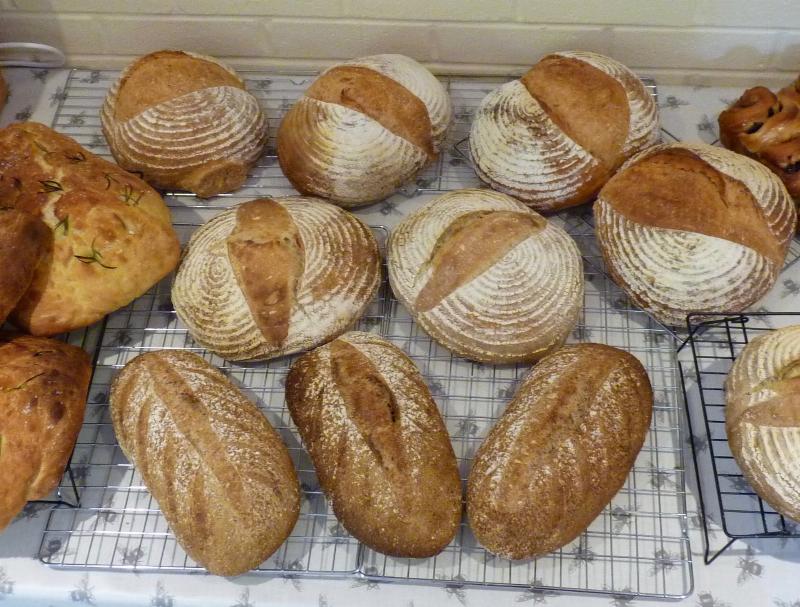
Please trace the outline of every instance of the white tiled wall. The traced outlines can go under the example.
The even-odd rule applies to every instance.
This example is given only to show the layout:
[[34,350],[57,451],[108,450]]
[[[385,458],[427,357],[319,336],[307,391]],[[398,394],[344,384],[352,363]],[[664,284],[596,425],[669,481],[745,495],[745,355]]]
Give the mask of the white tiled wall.
[[0,0],[0,41],[37,41],[57,45],[67,52],[71,64],[92,67],[122,66],[136,56],[159,48],[180,48],[221,56],[237,67],[316,68],[342,58],[377,52],[401,52],[412,56],[443,73],[518,73],[549,51],[564,49],[584,49],[609,54],[642,73],[649,73],[665,83],[780,83],[794,78],[800,70],[800,0],[452,0]]

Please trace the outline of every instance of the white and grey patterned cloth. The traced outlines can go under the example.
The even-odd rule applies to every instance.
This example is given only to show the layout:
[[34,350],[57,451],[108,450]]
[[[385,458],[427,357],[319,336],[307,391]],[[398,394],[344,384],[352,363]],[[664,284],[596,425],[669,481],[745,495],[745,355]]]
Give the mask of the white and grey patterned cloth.
[[[645,603],[625,597],[580,597],[540,591],[506,591],[457,587],[434,587],[354,581],[319,580],[294,577],[241,577],[233,581],[206,575],[141,574],[95,571],[66,571],[50,569],[39,561],[40,551],[59,551],[60,546],[39,545],[47,514],[44,506],[31,503],[0,536],[0,605],[131,605],[157,607],[209,606],[248,607],[277,604],[288,605],[345,606],[372,605],[379,601],[384,607],[435,605],[491,606],[516,603],[553,606],[580,605],[628,605]],[[688,487],[689,527],[694,559],[695,593],[677,604],[710,607],[731,607],[759,605],[782,607],[800,607],[800,539],[738,542],[709,567],[702,564],[703,545],[695,498],[696,484],[690,471]],[[716,115],[740,94],[740,89],[675,86],[660,86],[660,103],[663,128],[675,138],[713,143],[717,138]],[[9,68],[3,71],[11,90],[10,101],[0,116],[0,127],[17,120],[36,120],[49,125],[64,94],[67,71]],[[400,194],[358,213],[367,223],[391,226],[431,197]],[[790,268],[762,304],[767,311],[796,310],[800,304],[800,267]],[[720,548],[726,539],[718,527],[711,532],[712,547]],[[708,448],[707,439],[699,435],[692,437],[696,448],[702,453]],[[143,556],[134,552],[123,555],[126,562],[135,563]]]

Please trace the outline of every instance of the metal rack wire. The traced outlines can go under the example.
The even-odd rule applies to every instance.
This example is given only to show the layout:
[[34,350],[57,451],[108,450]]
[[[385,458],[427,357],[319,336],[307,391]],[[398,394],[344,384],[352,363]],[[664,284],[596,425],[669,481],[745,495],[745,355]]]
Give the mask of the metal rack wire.
[[[734,361],[749,342],[757,336],[783,326],[800,323],[800,313],[777,312],[718,315],[710,318],[706,315],[690,315],[687,322],[689,333],[687,342],[692,354],[692,364],[682,368],[682,377],[696,383],[699,399],[696,407],[690,407],[688,394],[686,400],[690,434],[703,437],[702,442],[692,441],[705,543],[704,560],[708,565],[740,538],[800,538],[800,525],[781,516],[758,496],[744,477],[729,448],[725,427],[725,405],[724,382]],[[709,526],[714,521],[719,523],[728,540],[720,549],[712,551],[709,540]]]
[[[571,341],[596,341],[628,349],[646,365],[655,391],[655,412],[647,440],[623,489],[577,541],[534,561],[514,562],[494,557],[478,545],[465,522],[453,543],[438,556],[430,559],[397,559],[378,554],[360,545],[339,525],[319,488],[312,466],[292,424],[284,403],[283,382],[293,357],[257,364],[231,364],[196,346],[175,316],[169,297],[169,278],[122,310],[110,315],[103,324],[87,415],[72,461],[82,492],[80,509],[52,511],[42,539],[41,560],[57,567],[173,571],[201,571],[176,542],[158,508],[117,445],[108,414],[109,384],[118,369],[141,352],[162,348],[190,348],[221,368],[257,402],[288,445],[305,493],[299,522],[288,541],[256,571],[287,576],[308,575],[463,586],[487,586],[613,594],[622,597],[679,598],[689,595],[693,586],[691,554],[688,543],[677,367],[672,336],[630,303],[605,275],[585,209],[577,209],[554,218],[575,237],[584,255],[586,274],[585,310]],[[522,365],[488,366],[461,360],[436,344],[414,323],[385,284],[358,328],[380,333],[407,352],[419,366],[443,414],[464,479],[478,445],[502,411],[528,368]],[[486,92],[502,81],[494,79],[446,78],[455,109],[455,122],[445,154],[411,186],[382,204],[378,213],[388,216],[406,198],[480,184],[454,145],[466,135],[473,111]],[[178,192],[166,195],[180,236],[184,241],[193,229],[227,206],[260,196],[294,193],[277,166],[273,140],[242,191],[205,201]],[[99,128],[98,107],[117,72],[76,70],[71,75],[54,126],[97,153],[109,156]],[[307,86],[311,76],[247,74],[247,84],[268,111],[272,135],[284,111]]]

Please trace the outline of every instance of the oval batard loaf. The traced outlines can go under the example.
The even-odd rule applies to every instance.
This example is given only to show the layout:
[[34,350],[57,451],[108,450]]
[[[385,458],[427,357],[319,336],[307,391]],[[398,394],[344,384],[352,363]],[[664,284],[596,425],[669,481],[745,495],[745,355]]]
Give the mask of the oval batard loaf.
[[263,360],[311,348],[347,330],[363,314],[380,285],[380,257],[377,244],[369,228],[352,215],[338,207],[317,199],[298,197],[260,199],[241,204],[218,215],[195,232],[186,248],[172,288],[172,300],[178,315],[196,341],[228,360]]
[[425,557],[437,554],[453,539],[461,519],[461,485],[456,459],[441,416],[417,367],[401,350],[373,334],[351,332],[300,357],[292,366],[287,378],[286,395],[288,408],[314,464],[321,485],[337,517],[352,535],[371,548],[385,554],[403,557]]
[[12,207],[37,217],[50,229],[47,251],[36,267],[32,281],[11,315],[11,321],[34,335],[52,335],[90,325],[144,293],[173,269],[178,262],[180,251],[178,239],[172,227],[170,213],[159,194],[138,177],[91,153],[74,141],[41,124],[29,122],[14,124],[0,131],[0,206]]
[[746,478],[760,497],[781,514],[800,522],[800,419],[800,324],[782,328],[753,339],[737,357],[726,380],[726,428],[730,449]]
[[142,354],[126,365],[113,382],[110,400],[111,416],[119,445],[126,456],[135,466],[168,522],[178,541],[190,557],[214,574],[228,576],[239,575],[259,565],[281,545],[291,532],[298,517],[300,505],[299,483],[287,449],[262,412],[245,397],[239,389],[218,370],[198,356],[187,351],[167,350]]
[[0,210],[0,325],[4,323],[11,312],[30,286],[39,263],[52,247],[52,231],[42,220],[27,212],[3,206]]
[[522,382],[507,408],[478,450],[468,479],[467,508],[469,522],[478,541],[491,552],[505,558],[520,559],[541,555],[566,545],[585,530],[622,487],[643,444],[651,419],[653,392],[642,364],[631,354],[610,346],[588,343],[562,347],[540,361]]
[[267,142],[267,120],[256,98],[245,90],[244,81],[232,70],[214,58],[181,51],[159,51],[139,58],[125,69],[107,94],[101,113],[102,128],[115,159],[127,170],[141,172],[147,181],[158,187],[188,190],[207,197],[239,188],[245,180],[249,169],[257,160]]
[[487,190],[459,190],[442,195],[404,220],[391,234],[387,251],[389,278],[395,295],[431,337],[460,356],[487,363],[506,363],[536,360],[564,341],[577,322],[583,306],[583,280],[581,256],[575,243],[565,231],[507,195]]
[[642,83],[630,70],[613,59],[589,52],[561,52],[545,56],[523,76],[489,93],[480,104],[472,124],[470,134],[470,152],[477,175],[493,188],[522,200],[539,212],[547,212],[588,202],[627,158],[657,142],[660,138],[657,105]]
[[635,303],[664,324],[683,324],[688,312],[736,312],[751,306],[770,290],[783,266],[796,221],[795,205],[780,180],[762,165],[751,159],[724,149],[703,144],[675,143],[651,148],[632,159],[602,190],[595,204],[596,233],[609,273]]
[[0,532],[30,500],[42,499],[58,486],[76,441],[83,419],[87,393],[91,375],[91,365],[88,355],[79,348],[52,339],[22,335],[0,334]]
[[452,114],[451,102],[445,88],[428,70],[412,59],[401,55],[386,54],[364,57],[333,66],[320,75],[282,120],[277,137],[277,152],[282,170],[297,190],[304,194],[320,196],[347,207],[365,204],[388,196],[437,157],[441,149]]

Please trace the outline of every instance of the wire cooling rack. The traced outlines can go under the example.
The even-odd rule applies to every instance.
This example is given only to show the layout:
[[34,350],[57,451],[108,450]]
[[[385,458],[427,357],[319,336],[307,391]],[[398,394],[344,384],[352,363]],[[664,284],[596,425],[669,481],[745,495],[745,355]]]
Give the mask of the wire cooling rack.
[[[745,478],[730,451],[725,426],[725,403],[724,382],[735,360],[752,339],[780,327],[800,323],[800,313],[776,312],[706,316],[690,315],[688,322],[689,337],[686,343],[691,349],[692,361],[688,367],[684,367],[684,376],[696,382],[699,399],[696,407],[686,407],[690,433],[704,438],[692,442],[699,485],[699,495],[705,538],[704,559],[708,565],[738,539],[749,538],[800,538],[800,525],[780,515],[758,496]],[[708,525],[712,520],[718,522],[729,539],[719,550],[711,551],[708,534]],[[704,469],[710,473],[700,473]]]
[[[629,302],[605,275],[585,208],[565,212],[554,219],[574,236],[584,254],[586,285],[584,314],[569,341],[595,341],[624,348],[638,357],[647,368],[656,394],[653,421],[644,446],[623,489],[579,539],[557,551],[533,561],[513,562],[494,557],[479,546],[465,522],[452,543],[437,557],[426,559],[390,558],[372,551],[351,538],[337,521],[319,487],[313,468],[292,424],[284,402],[283,383],[293,357],[257,364],[231,364],[196,346],[176,317],[169,297],[169,278],[127,307],[107,317],[95,355],[95,366],[86,419],[71,463],[81,490],[81,508],[52,510],[42,539],[40,559],[56,567],[170,571],[201,571],[177,543],[138,474],[121,454],[110,423],[108,401],[110,381],[125,363],[144,351],[165,348],[190,348],[218,366],[256,401],[287,443],[305,492],[299,522],[287,542],[256,571],[269,574],[346,577],[364,581],[403,581],[458,586],[487,586],[613,594],[621,597],[681,598],[693,589],[692,565],[687,529],[677,367],[672,336]],[[528,366],[486,366],[456,358],[428,338],[394,299],[385,281],[379,295],[357,328],[380,333],[409,354],[422,371],[445,419],[464,479],[476,449],[506,405]],[[455,109],[454,124],[443,156],[413,184],[380,205],[356,212],[368,222],[385,217],[388,224],[399,208],[412,208],[429,194],[480,184],[456,144],[465,138],[478,101],[502,79],[445,78]],[[242,190],[207,201],[180,192],[165,195],[181,239],[185,241],[193,229],[229,205],[261,196],[295,193],[278,168],[274,138]],[[100,155],[110,157],[99,127],[98,107],[118,72],[75,70],[70,77],[53,126]],[[309,84],[311,76],[247,74],[247,85],[267,110],[272,137],[284,112]],[[375,228],[377,236],[385,237],[385,229]]]

